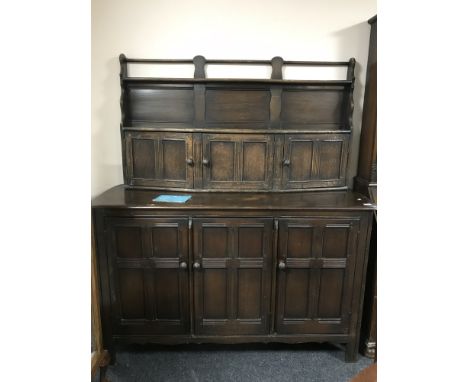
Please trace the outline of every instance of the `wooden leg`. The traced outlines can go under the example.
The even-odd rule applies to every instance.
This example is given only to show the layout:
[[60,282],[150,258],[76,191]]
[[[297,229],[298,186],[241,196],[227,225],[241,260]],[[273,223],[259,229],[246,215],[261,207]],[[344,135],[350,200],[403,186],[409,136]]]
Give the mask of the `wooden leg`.
[[356,362],[357,360],[357,350],[356,341],[354,340],[347,343],[345,349],[345,362]]
[[116,356],[115,348],[116,347],[112,346],[108,348],[109,360],[108,364],[110,365],[114,365],[115,364]]

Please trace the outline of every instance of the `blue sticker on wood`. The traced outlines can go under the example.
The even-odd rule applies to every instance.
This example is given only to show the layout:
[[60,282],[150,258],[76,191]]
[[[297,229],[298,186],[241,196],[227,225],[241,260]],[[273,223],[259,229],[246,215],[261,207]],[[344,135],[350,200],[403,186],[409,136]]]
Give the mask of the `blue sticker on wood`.
[[188,201],[191,197],[191,195],[160,195],[153,199],[154,203],[155,202],[176,203],[184,203]]

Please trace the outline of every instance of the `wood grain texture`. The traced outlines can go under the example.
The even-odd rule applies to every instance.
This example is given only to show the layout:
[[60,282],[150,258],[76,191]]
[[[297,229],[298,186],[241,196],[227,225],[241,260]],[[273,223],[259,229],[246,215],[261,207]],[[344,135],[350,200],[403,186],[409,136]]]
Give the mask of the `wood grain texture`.
[[218,193],[202,193],[170,192],[175,195],[191,195],[191,199],[187,202],[182,204],[172,203],[159,203],[152,201],[156,196],[166,192],[157,191],[149,189],[134,189],[120,184],[106,191],[92,200],[93,207],[121,209],[172,210],[178,211],[189,210],[235,210],[248,211],[255,210],[259,211],[292,210],[297,211],[340,210],[361,211],[365,210],[374,211],[375,207],[368,198],[361,194],[347,191],[335,191],[276,193],[242,193],[238,192]]

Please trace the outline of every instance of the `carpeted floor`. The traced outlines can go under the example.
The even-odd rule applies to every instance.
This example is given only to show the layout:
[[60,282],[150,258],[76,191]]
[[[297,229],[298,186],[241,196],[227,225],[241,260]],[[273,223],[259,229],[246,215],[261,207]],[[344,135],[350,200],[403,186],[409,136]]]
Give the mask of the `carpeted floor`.
[[301,344],[297,345],[273,344],[226,345],[206,345],[150,346],[139,346],[135,345],[117,348],[116,364],[108,367],[107,376],[111,382],[144,382],[149,381],[186,382],[191,381],[202,382],[257,382],[290,381],[299,382],[303,381],[314,382],[346,382],[360,371],[372,363],[370,359],[360,356],[356,363],[345,363],[343,351],[331,345],[325,344]]

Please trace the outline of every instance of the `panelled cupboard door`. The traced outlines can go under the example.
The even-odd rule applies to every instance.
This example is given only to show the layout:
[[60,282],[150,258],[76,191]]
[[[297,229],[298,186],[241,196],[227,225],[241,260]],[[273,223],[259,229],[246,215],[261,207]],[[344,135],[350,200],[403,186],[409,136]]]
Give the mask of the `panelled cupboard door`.
[[357,249],[357,238],[359,223],[359,218],[318,218],[316,219],[279,219],[279,226],[277,288],[277,322],[276,329],[279,334],[348,334],[351,308],[352,289]]
[[273,170],[273,151],[274,135],[259,134],[203,134],[203,182],[204,188],[223,189],[227,188],[248,189],[267,189],[271,187]]
[[267,334],[269,330],[269,321],[272,256],[272,235],[273,223],[272,219],[252,218],[245,219],[235,218],[202,218],[194,220],[194,296],[195,318],[195,334],[202,335],[244,335]]
[[112,307],[114,320],[114,332],[120,334],[183,334],[190,333],[188,251],[188,220],[183,218],[166,219],[120,218],[108,218],[106,225],[106,233],[108,237],[108,257],[110,273]]
[[282,162],[282,187],[286,189],[296,189],[316,187],[328,187],[345,186],[345,176],[348,151],[348,135],[337,134],[333,136],[328,136],[308,134],[289,134],[285,136],[284,151]]
[[189,188],[193,187],[193,173],[194,161],[193,156],[192,133],[157,132],[127,132],[125,138],[127,157],[131,161],[127,165],[129,185],[180,188]]

